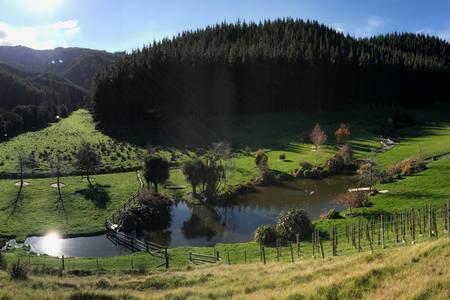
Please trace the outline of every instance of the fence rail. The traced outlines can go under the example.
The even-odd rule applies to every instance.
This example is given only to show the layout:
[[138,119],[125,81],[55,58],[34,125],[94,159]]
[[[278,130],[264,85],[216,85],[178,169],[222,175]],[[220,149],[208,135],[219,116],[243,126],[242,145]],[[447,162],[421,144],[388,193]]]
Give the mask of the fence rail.
[[214,255],[201,254],[197,253],[189,252],[189,261],[195,264],[210,263],[217,263],[220,259],[219,253],[217,250]]

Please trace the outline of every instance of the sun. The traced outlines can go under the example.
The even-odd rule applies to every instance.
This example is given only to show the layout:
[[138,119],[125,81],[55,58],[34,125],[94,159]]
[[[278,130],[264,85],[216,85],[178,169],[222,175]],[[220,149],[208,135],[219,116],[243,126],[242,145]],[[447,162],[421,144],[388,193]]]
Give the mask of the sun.
[[48,12],[54,10],[59,4],[60,0],[24,0],[24,4],[27,9],[38,12]]

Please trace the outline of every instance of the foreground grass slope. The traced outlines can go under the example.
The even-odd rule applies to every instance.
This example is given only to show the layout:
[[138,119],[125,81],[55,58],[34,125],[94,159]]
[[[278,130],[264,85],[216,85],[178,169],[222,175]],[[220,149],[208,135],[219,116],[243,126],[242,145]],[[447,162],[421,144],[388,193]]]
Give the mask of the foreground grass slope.
[[143,274],[110,273],[93,276],[79,277],[72,275],[61,277],[42,275],[33,275],[26,281],[19,282],[11,281],[6,272],[0,271],[0,298],[28,299],[208,299],[232,298],[241,299],[427,299],[448,299],[450,295],[450,239],[446,237],[431,242],[418,244],[393,250],[381,250],[371,254],[364,254],[342,257],[300,261],[295,263],[270,263],[264,266],[260,263],[195,267],[188,267],[183,270]]

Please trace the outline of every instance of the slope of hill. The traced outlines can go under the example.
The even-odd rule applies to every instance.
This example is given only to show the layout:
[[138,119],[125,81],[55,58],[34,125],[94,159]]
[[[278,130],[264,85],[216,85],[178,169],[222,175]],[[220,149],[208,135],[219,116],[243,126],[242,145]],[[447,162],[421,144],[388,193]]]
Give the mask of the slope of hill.
[[450,81],[449,60],[450,45],[443,40],[422,35],[396,34],[367,39],[357,39],[343,34],[316,22],[288,19],[280,19],[261,23],[251,23],[221,24],[190,32],[184,32],[173,38],[154,43],[130,54],[100,74],[94,85],[94,95],[97,118],[105,123],[131,123],[156,120],[178,119],[180,115],[201,119],[207,116],[260,113],[267,112],[341,110],[365,106],[409,106],[420,105],[444,101],[450,94],[446,82]]
[[120,57],[120,54],[114,54],[103,51],[81,48],[57,48],[53,50],[36,50],[21,46],[0,46],[0,63],[8,65],[19,70],[34,73],[50,73],[65,77],[80,86],[86,89],[90,89],[92,78],[96,71],[110,64]]
[[83,105],[87,94],[86,90],[74,84],[68,80],[60,76],[48,73],[31,73],[15,69],[9,66],[4,65],[0,65],[0,135],[15,133],[41,126],[47,122],[55,120],[56,115],[67,116],[70,111]]

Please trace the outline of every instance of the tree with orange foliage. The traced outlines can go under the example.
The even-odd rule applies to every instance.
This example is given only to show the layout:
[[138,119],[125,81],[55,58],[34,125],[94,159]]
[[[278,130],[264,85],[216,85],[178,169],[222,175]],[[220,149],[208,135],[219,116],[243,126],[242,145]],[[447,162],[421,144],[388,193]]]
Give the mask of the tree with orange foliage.
[[350,136],[350,132],[349,128],[346,124],[342,123],[335,133],[336,141],[339,145],[340,144],[346,139]]

